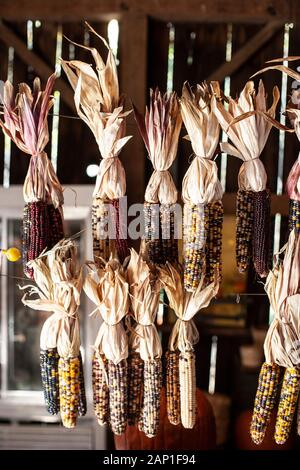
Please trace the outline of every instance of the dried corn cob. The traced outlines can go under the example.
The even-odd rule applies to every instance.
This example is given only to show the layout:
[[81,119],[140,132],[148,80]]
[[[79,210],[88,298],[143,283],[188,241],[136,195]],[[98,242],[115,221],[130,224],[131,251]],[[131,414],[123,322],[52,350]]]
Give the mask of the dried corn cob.
[[47,407],[47,411],[51,414],[54,415],[58,413],[60,408],[59,399],[59,389],[58,370],[58,366],[59,356],[56,349],[52,349],[44,351],[42,349],[40,352],[40,361],[41,375],[44,395],[44,399]]
[[[29,215],[29,219],[25,218],[23,222],[23,233],[29,233],[29,237],[27,237],[28,247],[24,247],[27,254],[27,261],[33,260],[39,256],[39,255],[44,249],[49,247],[50,227],[49,220],[49,216],[48,212],[47,203],[40,201],[36,202],[30,203],[28,205]],[[33,278],[33,270],[28,268],[25,263],[24,268],[24,273],[29,277]]]
[[136,424],[139,418],[141,410],[142,398],[143,376],[144,362],[141,358],[139,353],[132,353],[128,358],[128,424],[132,425]]
[[160,214],[161,236],[161,240],[162,260],[164,265],[167,261],[175,264],[178,260],[178,241],[175,237],[175,219],[174,206],[167,204],[160,204]]
[[82,358],[81,353],[79,353],[80,368],[79,371],[80,391],[79,401],[78,412],[79,416],[83,416],[86,414],[87,410],[87,404],[85,390],[84,374]]
[[99,266],[100,258],[108,260],[112,251],[114,247],[114,240],[110,240],[107,235],[108,231],[108,216],[109,218],[108,206],[109,202],[105,201],[98,197],[93,198],[92,211],[92,225],[93,247],[94,260],[96,265]]
[[248,268],[251,259],[252,253],[253,225],[254,206],[253,197],[253,191],[238,190],[236,206],[236,261],[239,272],[245,272]]
[[221,278],[221,273],[222,237],[223,215],[223,205],[221,201],[216,201],[208,204],[208,227],[206,245],[206,283],[210,283],[214,281],[215,275],[215,271],[217,268],[219,277]]
[[129,254],[129,249],[127,239],[122,237],[126,235],[127,225],[126,221],[120,220],[120,203],[119,199],[116,199],[111,202],[114,208],[113,214],[114,218],[114,226],[116,230],[116,248],[119,259],[121,264]]
[[269,364],[265,362],[262,366],[260,372],[258,386],[256,394],[252,419],[250,430],[251,438],[255,444],[259,444],[263,441],[266,429],[270,419],[272,411],[274,407],[276,399],[279,384],[280,368],[277,364]]
[[271,209],[270,204],[270,192],[267,190],[257,192],[253,192],[253,261],[256,272],[262,277],[266,277],[270,268],[270,213]]
[[55,208],[52,204],[48,204],[47,207],[48,211],[49,223],[50,227],[49,234],[49,248],[51,248],[55,245],[62,239],[64,238],[64,231],[63,224],[62,209],[61,207]]
[[114,434],[121,434],[125,431],[127,423],[127,375],[127,362],[125,358],[117,364],[110,360],[108,362],[108,370],[109,392],[109,399],[110,421],[111,428]]
[[281,391],[278,410],[276,421],[275,432],[275,440],[277,444],[284,444],[287,440],[289,436],[297,403],[300,387],[300,372],[297,368],[291,367],[285,370]]
[[300,230],[300,201],[299,201],[291,199],[289,201],[289,218],[288,225],[289,231],[291,231],[295,228],[298,233]]
[[145,233],[145,237],[147,250],[147,256],[150,261],[156,264],[162,264],[163,262],[161,244],[161,236],[159,218],[158,214],[156,213],[158,205],[153,204],[144,202],[144,217]]
[[196,385],[195,362],[195,355],[193,351],[189,351],[187,352],[181,352],[179,356],[179,371],[180,393],[180,398],[181,420],[183,427],[190,429],[194,428],[196,417]]
[[160,413],[160,404],[162,381],[162,365],[160,357],[155,359],[144,362],[144,381],[143,402],[139,424],[139,429],[145,433],[147,437],[154,437],[158,432]]
[[67,358],[67,359],[60,357],[58,365],[59,377],[60,410],[63,425],[68,428],[73,428],[76,424],[78,412],[80,396],[80,362],[79,357]]
[[97,418],[99,424],[103,425],[107,423],[109,419],[109,400],[108,377],[108,368],[107,366],[108,362],[103,353],[101,356],[95,352],[93,358],[92,367],[93,389],[93,395],[94,411]]
[[179,351],[167,351],[166,356],[167,361],[166,378],[166,384],[167,406],[167,413],[170,424],[177,425],[180,423],[180,395],[179,372]]
[[202,204],[192,205],[185,204],[184,207],[184,286],[186,290],[191,291],[195,290],[199,284],[205,265],[205,248],[208,226],[208,207]]

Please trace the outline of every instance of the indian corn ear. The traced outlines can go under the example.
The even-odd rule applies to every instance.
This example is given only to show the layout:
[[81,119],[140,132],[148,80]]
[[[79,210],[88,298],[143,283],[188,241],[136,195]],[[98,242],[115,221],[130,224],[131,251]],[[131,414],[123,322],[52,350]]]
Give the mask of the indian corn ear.
[[291,231],[296,228],[296,232],[300,232],[300,201],[290,199],[289,202],[289,218],[288,223],[289,231]]
[[110,360],[108,362],[108,370],[109,392],[109,400],[110,422],[111,428],[114,434],[120,435],[125,431],[127,423],[127,404],[128,400],[127,393],[127,362],[125,358],[117,364]]
[[180,396],[181,422],[184,428],[192,429],[194,427],[196,419],[196,384],[195,361],[195,355],[193,351],[186,352],[181,352],[179,356],[179,372]]
[[106,358],[102,353],[101,357],[96,351],[93,356],[92,369],[93,398],[94,410],[95,414],[100,425],[106,424],[109,420],[109,399],[108,376],[108,362]]
[[78,412],[80,396],[80,362],[79,357],[65,358],[60,357],[58,365],[59,377],[60,410],[63,425],[67,428],[74,428],[76,424]]
[[93,248],[93,254],[95,263],[98,267],[101,263],[100,257],[101,258],[107,261],[109,259],[110,255],[113,250],[114,240],[110,240],[108,236],[108,219],[109,215],[108,206],[109,202],[105,201],[98,197],[94,197],[92,205],[92,226]]
[[284,444],[287,440],[289,436],[297,403],[299,394],[300,384],[300,372],[297,368],[291,367],[285,370],[281,391],[276,421],[275,430],[275,440],[277,444]]
[[132,353],[128,358],[128,424],[133,425],[137,423],[140,415],[142,402],[143,384],[143,376],[144,362],[141,358],[139,353]]
[[139,429],[145,433],[147,437],[154,437],[158,431],[160,415],[160,404],[162,381],[162,365],[160,357],[155,359],[144,362],[144,381],[143,402],[140,419],[138,425],[139,425]]
[[253,219],[254,210],[253,199],[253,192],[251,191],[238,190],[236,206],[236,261],[239,272],[245,272],[248,268],[252,254]]
[[205,266],[205,248],[208,226],[208,207],[202,204],[192,205],[184,204],[184,230],[183,234],[184,254],[183,256],[184,260],[184,286],[186,290],[193,291],[197,289]]
[[166,386],[167,408],[167,415],[170,423],[177,426],[180,422],[180,395],[179,372],[179,351],[167,351],[166,356],[167,363],[166,368]]
[[279,385],[280,367],[276,364],[269,364],[265,362],[261,368],[255,400],[250,430],[251,438],[255,444],[260,444],[264,438],[267,426],[270,420],[271,414],[275,404]]
[[42,383],[45,403],[47,408],[48,412],[53,415],[59,413],[60,406],[59,395],[59,389],[58,366],[59,356],[56,348],[43,351],[42,349],[40,352],[40,364]]
[[253,192],[253,262],[255,270],[260,277],[266,277],[270,268],[270,216],[271,210],[270,201],[271,199],[269,189],[257,192]]
[[217,272],[221,279],[221,272],[222,238],[223,216],[223,205],[221,201],[216,201],[208,204],[208,227],[206,243],[206,283],[208,284],[213,282],[215,278],[215,272],[217,268]]
[[86,414],[87,410],[87,405],[85,389],[84,374],[82,358],[81,353],[79,353],[79,357],[80,365],[79,372],[80,390],[79,403],[78,412],[79,416],[83,416]]

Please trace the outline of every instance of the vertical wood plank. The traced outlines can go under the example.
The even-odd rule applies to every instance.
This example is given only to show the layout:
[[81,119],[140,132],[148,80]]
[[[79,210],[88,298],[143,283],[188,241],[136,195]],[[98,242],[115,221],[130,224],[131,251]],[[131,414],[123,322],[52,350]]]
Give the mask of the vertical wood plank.
[[[146,102],[147,76],[147,52],[148,30],[148,21],[146,15],[137,13],[127,12],[123,14],[120,26],[120,77],[121,91],[127,95],[127,110],[130,105],[130,98],[140,111],[144,111]],[[136,125],[132,113],[128,119],[127,134],[134,136],[126,145],[121,155],[122,161],[126,170],[128,203],[139,202],[143,202],[144,198],[145,180],[145,155],[144,146]]]

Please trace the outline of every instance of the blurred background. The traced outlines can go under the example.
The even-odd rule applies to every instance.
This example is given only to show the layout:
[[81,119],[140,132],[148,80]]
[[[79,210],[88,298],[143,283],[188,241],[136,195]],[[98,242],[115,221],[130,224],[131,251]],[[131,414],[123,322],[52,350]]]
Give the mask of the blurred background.
[[[49,119],[50,141],[46,149],[65,191],[65,212],[68,235],[83,231],[79,241],[82,260],[90,259],[92,253],[89,209],[100,157],[96,143],[88,127],[76,117],[72,91],[61,69],[59,58],[90,61],[89,53],[69,42],[66,38],[83,45],[97,47],[102,55],[106,53],[102,42],[87,31],[83,20],[88,21],[100,35],[106,37],[117,59],[121,91],[127,94],[127,109],[131,108],[131,101],[143,112],[151,88],[158,86],[162,91],[176,91],[180,96],[183,83],[187,80],[193,85],[204,80],[215,79],[221,82],[225,94],[236,97],[252,74],[261,69],[267,60],[300,53],[300,4],[295,0],[254,0],[250,3],[228,0],[166,0],[82,1],[52,0],[0,0],[0,80],[11,80],[15,86],[23,80],[31,85],[37,74],[44,84],[55,68],[59,77],[54,88],[55,103]],[[216,419],[218,448],[250,448],[249,423],[261,363],[263,359],[263,342],[271,315],[268,301],[261,282],[250,272],[246,275],[238,274],[235,264],[235,200],[240,162],[235,157],[219,154],[217,158],[220,179],[224,187],[223,280],[218,298],[196,317],[201,339],[197,347],[197,384],[204,392]],[[71,431],[63,429],[56,417],[47,416],[43,406],[39,370],[39,333],[45,317],[44,313],[29,310],[22,305],[18,284],[23,284],[21,264],[8,264],[2,260],[0,285],[0,343],[1,349],[0,448],[81,448],[88,449],[115,448],[110,431],[97,425],[91,409],[86,417],[79,420],[78,428]],[[21,246],[20,233],[23,206],[22,187],[30,158],[24,154],[1,133],[0,138],[0,247]],[[262,155],[272,193],[272,252],[276,253],[286,240],[288,204],[284,191],[286,178],[299,152],[297,137],[273,129]],[[120,156],[126,170],[128,203],[143,202],[145,186],[151,174],[151,167],[132,115],[126,132],[133,136]],[[95,322],[87,316],[93,309],[84,299],[81,307],[83,352],[89,398],[91,394],[90,354],[94,338]],[[285,125],[284,110],[292,88],[297,88],[300,84],[275,71],[262,76],[269,97],[275,84],[282,93],[276,119]],[[178,190],[191,157],[190,142],[180,139],[177,159],[171,169]],[[159,330],[165,347],[175,316],[166,308],[158,314]],[[298,446],[297,438],[293,436],[288,446]],[[276,446],[270,437],[269,447]]]

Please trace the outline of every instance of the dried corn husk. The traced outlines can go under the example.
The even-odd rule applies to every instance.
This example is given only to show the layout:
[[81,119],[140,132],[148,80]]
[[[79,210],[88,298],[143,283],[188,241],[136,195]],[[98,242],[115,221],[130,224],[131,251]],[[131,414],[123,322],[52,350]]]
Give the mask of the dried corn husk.
[[[74,399],[75,406],[65,414],[62,409],[65,397],[60,397],[61,412],[63,423],[66,427],[74,427],[79,410],[80,398],[80,380],[84,381],[80,368],[80,332],[78,312],[83,281],[82,269],[78,262],[76,245],[73,240],[67,239],[61,241],[51,250],[43,254],[38,258],[29,263],[33,270],[36,285],[29,285],[21,288],[27,290],[22,299],[23,304],[33,309],[52,312],[44,324],[41,332],[40,347],[42,351],[57,349],[59,355],[58,370],[62,360],[65,368],[70,361],[77,361],[76,372],[76,391],[67,392],[68,397]],[[33,293],[38,298],[30,299]],[[61,390],[61,375],[60,373],[59,385]]]
[[129,341],[131,354],[139,354],[140,358],[144,361],[144,371],[143,394],[141,401],[141,407],[139,419],[139,425],[148,437],[152,437],[156,434],[158,430],[160,407],[160,389],[162,385],[161,360],[162,351],[161,342],[155,325],[155,321],[158,310],[160,291],[160,282],[157,271],[152,268],[143,260],[142,255],[132,249],[128,266],[127,265],[126,275],[129,286],[130,298],[130,312],[135,322],[134,326],[130,328],[131,332]]
[[[78,46],[90,51],[95,62],[96,70],[89,64],[78,60],[66,61],[62,60],[62,66],[74,91],[74,99],[77,112],[80,117],[90,128],[94,135],[102,157],[100,164],[93,195],[94,201],[98,199],[98,203],[108,204],[125,196],[126,190],[126,180],[124,168],[119,158],[120,151],[132,136],[126,136],[125,120],[129,113],[124,111],[124,97],[119,95],[119,87],[115,57],[106,41],[100,36],[87,24],[90,30],[101,39],[108,51],[107,59],[105,63],[97,49],[76,44]],[[111,237],[118,240],[118,234],[110,234]],[[100,266],[101,262],[95,255],[95,261]]]
[[[99,367],[103,367],[103,374],[107,379],[108,383],[109,419],[112,430],[115,434],[121,434],[125,430],[127,422],[127,372],[128,340],[122,321],[128,312],[129,305],[128,284],[125,279],[123,267],[117,259],[111,259],[96,272],[91,270],[86,278],[84,285],[85,292],[95,305],[103,321],[99,329],[97,337],[94,344],[94,348],[98,359],[104,356],[108,363],[99,360]],[[99,424],[104,424],[108,417],[104,421]]]
[[177,191],[172,177],[169,170],[176,157],[179,135],[182,122],[177,97],[175,92],[163,95],[156,87],[156,91],[150,90],[150,106],[146,108],[145,119],[134,106],[135,117],[149,157],[152,163],[154,170],[147,185],[144,198],[146,207],[150,206],[149,222],[150,226],[154,224],[154,214],[150,212],[155,210],[155,204],[160,212],[157,222],[160,226],[151,229],[153,233],[146,233],[146,241],[150,245],[152,244],[157,245],[157,252],[151,255],[153,251],[151,246],[149,246],[148,253],[150,260],[156,263],[175,262],[178,260],[173,258],[174,250],[172,250],[172,245],[177,245],[176,237],[174,233],[170,233],[170,250],[164,253],[164,242],[160,232],[165,231],[162,222],[163,214],[166,210],[173,211],[172,206],[177,202]]
[[[199,249],[203,251],[203,258],[207,258],[207,263],[203,262],[203,269],[207,264],[211,264],[213,268],[217,267],[220,274],[220,259],[209,260],[206,244],[207,233],[210,229],[205,227],[213,224],[211,220],[205,220],[205,213],[210,214],[208,205],[221,200],[224,191],[218,178],[218,167],[213,159],[219,140],[220,127],[217,119],[211,108],[211,97],[210,90],[206,84],[197,85],[194,93],[186,82],[183,87],[180,103],[181,113],[183,121],[188,133],[187,139],[191,141],[192,148],[195,156],[184,177],[182,185],[182,196],[184,203],[184,211],[185,215],[184,220],[185,225],[184,234],[188,234],[184,238],[184,255],[185,287],[188,289],[195,289],[200,281],[201,273],[201,269],[197,280],[196,279],[191,282],[190,277],[196,276],[196,273],[190,273],[191,264],[195,254],[193,248],[191,251],[188,242],[190,233],[192,230],[193,220],[190,214],[197,207],[206,206],[206,211],[202,210],[203,216],[197,225],[199,233],[193,234],[197,239],[203,232],[205,236],[201,238]],[[208,274],[208,278],[212,277]]]
[[[174,311],[178,318],[173,328],[169,341],[168,349],[171,351],[180,351],[179,363],[180,367],[179,372],[182,368],[182,376],[180,373],[180,378],[181,400],[180,404],[181,412],[181,421],[184,427],[193,428],[195,421],[195,394],[196,390],[195,386],[194,355],[194,346],[198,341],[199,337],[197,328],[193,320],[193,318],[199,310],[208,306],[212,298],[217,294],[219,285],[217,272],[214,282],[204,288],[204,277],[203,275],[197,288],[194,292],[189,292],[184,289],[182,273],[170,264],[169,263],[164,267],[159,268],[161,282],[167,294],[170,306]],[[188,387],[185,380],[188,375],[191,379]],[[185,368],[180,365],[185,363]]]

